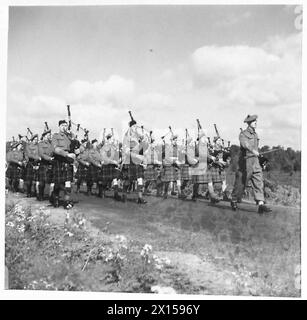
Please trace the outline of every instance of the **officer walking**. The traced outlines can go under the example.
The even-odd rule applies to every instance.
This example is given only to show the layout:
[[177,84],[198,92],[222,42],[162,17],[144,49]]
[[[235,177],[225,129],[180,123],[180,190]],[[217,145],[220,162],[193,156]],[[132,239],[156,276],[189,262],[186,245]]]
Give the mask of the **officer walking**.
[[238,166],[238,170],[236,173],[234,188],[232,194],[231,206],[234,211],[238,209],[237,202],[240,202],[244,191],[250,180],[254,194],[254,198],[258,206],[258,213],[260,214],[267,213],[272,211],[269,207],[264,204],[264,186],[262,169],[259,163],[259,153],[258,149],[259,145],[259,139],[256,132],[257,122],[257,115],[248,115],[244,121],[247,125],[247,128],[241,132],[239,136],[240,144],[240,153]]

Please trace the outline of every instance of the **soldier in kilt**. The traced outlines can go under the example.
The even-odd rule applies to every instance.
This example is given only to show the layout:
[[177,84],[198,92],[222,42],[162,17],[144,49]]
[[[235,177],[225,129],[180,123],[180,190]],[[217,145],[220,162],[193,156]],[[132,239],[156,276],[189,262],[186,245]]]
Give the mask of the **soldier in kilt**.
[[179,161],[179,151],[177,141],[179,135],[172,135],[171,140],[171,144],[165,144],[163,147],[163,169],[162,173],[161,178],[164,184],[164,192],[163,196],[165,200],[168,195],[168,189],[171,182],[176,183],[177,187],[178,194],[178,198],[183,199],[187,197],[180,191],[182,190],[181,185],[181,170],[180,165],[184,164]]
[[53,157],[53,147],[51,141],[51,130],[49,129],[50,130],[45,130],[42,135],[42,139],[38,144],[39,155],[41,159],[39,166],[38,173],[39,190],[37,200],[42,201],[44,197],[44,192],[46,184],[51,184],[52,180],[52,163],[54,158]]
[[226,176],[226,169],[229,164],[230,159],[225,159],[224,154],[222,143],[222,139],[219,137],[214,137],[213,143],[214,141],[214,143],[212,151],[212,161],[209,165],[209,169],[211,173],[213,185],[217,184],[221,184],[221,190],[223,195],[223,199],[227,201],[229,200],[229,196],[226,192],[227,187]]
[[92,194],[92,187],[94,183],[98,184],[99,174],[101,170],[102,166],[102,161],[100,153],[97,148],[98,144],[98,143],[97,139],[93,139],[91,142],[91,147],[88,152],[88,162],[90,163],[88,171],[87,196]]
[[[27,197],[29,197],[36,196],[38,192],[36,183],[38,179],[38,171],[39,163],[41,159],[39,155],[38,148],[38,135],[36,134],[31,137],[29,144],[28,142],[25,149],[25,156],[27,160],[27,164],[25,170],[25,176],[24,178],[26,186],[27,193]],[[34,186],[34,194],[31,193],[32,189],[32,186]],[[32,183],[35,182],[35,185]]]
[[114,194],[114,199],[117,201],[123,200],[122,199],[119,194],[119,180],[121,176],[119,167],[120,155],[119,148],[120,148],[119,144],[114,141],[112,134],[107,134],[105,142],[100,151],[101,156],[103,163],[102,168],[100,172],[101,176],[101,185],[99,185],[99,197],[105,197],[105,191],[108,186],[113,186]]
[[156,182],[157,192],[157,196],[161,195],[162,187],[161,179],[160,178],[162,161],[159,160],[159,156],[158,154],[156,145],[154,144],[155,140],[151,135],[150,138],[150,144],[145,154],[147,166],[144,172],[144,176],[145,184],[144,194],[150,194],[149,191],[149,187],[152,182]]
[[73,207],[73,203],[70,199],[71,191],[71,183],[73,180],[73,163],[76,157],[75,153],[71,152],[70,146],[71,140],[67,131],[68,127],[66,120],[59,120],[59,132],[53,134],[52,139],[52,145],[54,149],[53,174],[54,191],[53,192],[53,203],[54,207],[59,207],[59,196],[60,190],[64,190],[64,201],[63,205],[65,209],[69,209]]
[[80,153],[77,158],[78,164],[77,173],[76,171],[77,189],[77,193],[81,192],[80,191],[81,184],[85,181],[88,187],[89,181],[89,168],[90,164],[89,159],[89,148],[88,150],[89,143],[87,139],[83,139],[82,141],[81,139]]
[[136,121],[132,119],[129,123],[129,128],[125,135],[123,143],[122,180],[123,178],[123,196],[122,198],[124,202],[126,201],[128,188],[131,182],[137,181],[138,204],[143,204],[147,203],[143,198],[144,165],[146,165],[146,160],[143,154],[147,149],[149,145],[144,136],[137,131]]
[[9,182],[9,188],[14,192],[18,192],[19,190],[19,182],[23,177],[23,163],[24,157],[22,149],[22,143],[20,142],[14,142],[11,147],[11,150],[7,153],[6,158],[8,165],[6,172],[6,176]]
[[195,151],[195,155],[199,162],[192,168],[190,170],[192,177],[191,181],[193,185],[193,189],[192,200],[196,201],[198,194],[199,186],[204,184],[208,185],[208,190],[211,202],[216,203],[220,201],[217,195],[214,191],[212,176],[210,171],[208,168],[208,163],[210,156],[208,153],[208,148],[207,139],[204,131],[200,130],[198,138],[198,142],[195,146],[196,150]]

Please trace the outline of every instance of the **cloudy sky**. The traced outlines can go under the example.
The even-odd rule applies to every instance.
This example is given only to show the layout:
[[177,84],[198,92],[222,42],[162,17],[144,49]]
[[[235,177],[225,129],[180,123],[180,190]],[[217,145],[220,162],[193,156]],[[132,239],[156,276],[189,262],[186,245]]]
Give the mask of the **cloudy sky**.
[[196,121],[198,117],[210,136],[214,135],[214,122],[218,125],[221,135],[226,139],[237,145],[240,127],[244,128],[243,121],[247,114],[259,114],[258,131],[261,139],[260,145],[279,145],[301,149],[301,30],[297,27],[299,20],[299,10],[292,6],[131,6],[56,7],[10,7],[9,14],[8,54],[8,82],[7,137],[25,133],[28,126],[35,132],[42,132],[46,120],[54,131],[60,118],[67,118],[66,105],[70,103],[73,121],[89,129],[91,138],[98,137],[103,128],[114,128],[120,134],[129,121],[128,109],[132,111],[137,122],[154,131],[158,137],[171,125],[174,131],[182,135],[186,127],[192,136],[196,131]]

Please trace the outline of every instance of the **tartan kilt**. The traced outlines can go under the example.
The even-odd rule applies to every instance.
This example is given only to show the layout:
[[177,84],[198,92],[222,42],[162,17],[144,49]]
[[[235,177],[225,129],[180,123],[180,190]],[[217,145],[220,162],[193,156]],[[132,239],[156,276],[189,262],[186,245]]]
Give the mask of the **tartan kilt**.
[[98,181],[98,173],[99,175],[100,168],[97,167],[93,165],[90,165],[88,169],[88,177],[87,181],[93,183]]
[[76,177],[75,177],[79,182],[83,182],[83,181],[87,182],[88,181],[89,171],[89,167],[86,166],[81,164],[82,163],[79,163],[78,168],[76,173]]
[[139,178],[144,178],[144,168],[143,166],[132,163],[128,164],[124,164],[122,168],[122,176],[123,180],[128,180],[133,181],[131,180],[136,180]]
[[147,181],[153,181],[157,180],[159,173],[158,168],[151,164],[149,165],[147,165],[146,169],[144,171],[144,179]]
[[57,184],[63,184],[67,181],[73,182],[73,165],[69,163],[63,161],[55,160],[52,167],[52,178],[54,183]]
[[215,183],[221,182],[225,180],[226,180],[226,173],[224,169],[220,169],[219,167],[213,166],[208,170],[211,172],[212,180],[212,182]]
[[192,181],[193,185],[194,183],[201,184],[206,184],[212,182],[212,176],[210,171],[209,170],[205,170],[207,171],[203,174],[197,175],[192,175],[191,183]]
[[108,165],[103,165],[102,168],[99,173],[99,177],[101,181],[113,181],[111,180],[116,179],[120,178],[120,172],[116,167],[114,164],[106,164]]
[[8,179],[17,180],[22,179],[22,174],[23,172],[22,167],[21,167],[14,163],[10,163],[7,168],[6,172],[6,176]]
[[180,180],[181,176],[180,174],[180,170],[171,165],[166,165],[168,166],[164,166],[161,175],[161,180],[164,182],[170,182]]
[[34,162],[28,162],[25,169],[24,180],[27,181],[37,181],[38,177],[38,169],[34,169],[34,166],[38,166],[32,163]]
[[48,163],[41,163],[38,170],[37,174],[39,183],[44,184],[42,183],[47,183],[47,184],[52,182],[52,165]]
[[189,170],[189,165],[185,165],[187,164],[180,166],[180,179],[184,181],[185,180],[190,180],[191,178],[191,176]]

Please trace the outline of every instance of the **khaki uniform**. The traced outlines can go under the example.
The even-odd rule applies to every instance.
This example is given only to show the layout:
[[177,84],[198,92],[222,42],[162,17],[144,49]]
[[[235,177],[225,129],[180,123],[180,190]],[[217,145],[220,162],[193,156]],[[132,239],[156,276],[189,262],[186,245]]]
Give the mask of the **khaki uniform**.
[[259,139],[257,134],[253,128],[249,127],[241,132],[239,136],[241,150],[239,158],[239,168],[236,174],[236,177],[234,187],[232,194],[232,198],[234,201],[242,199],[243,192],[247,185],[250,180],[254,193],[254,197],[256,202],[260,201],[264,201],[264,189],[262,169],[259,163],[258,157],[253,154],[252,150],[258,151],[259,143]]

